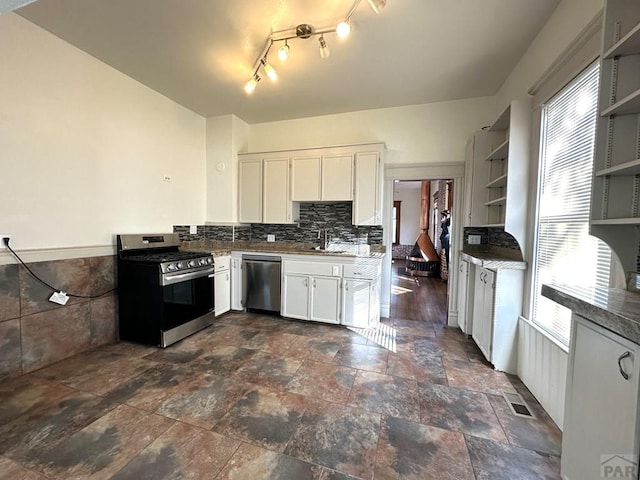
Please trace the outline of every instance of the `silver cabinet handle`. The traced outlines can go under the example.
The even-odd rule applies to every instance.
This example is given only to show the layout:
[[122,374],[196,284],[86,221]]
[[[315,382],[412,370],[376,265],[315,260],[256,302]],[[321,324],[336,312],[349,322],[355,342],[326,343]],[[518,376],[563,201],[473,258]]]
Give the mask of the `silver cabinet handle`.
[[306,277],[304,280],[304,286],[307,287],[308,285],[308,280]]
[[228,282],[229,278],[229,273],[227,273],[226,275],[226,279]]
[[621,354],[618,358],[617,362],[619,367],[619,371],[622,376],[625,380],[629,380],[629,374],[625,372],[622,365],[622,361],[626,358],[631,356],[631,352],[629,351],[625,351],[625,352]]
[[348,290],[348,282],[345,282],[344,286],[345,284],[345,290]]
[[316,280],[314,277],[313,282],[313,287],[316,288]]

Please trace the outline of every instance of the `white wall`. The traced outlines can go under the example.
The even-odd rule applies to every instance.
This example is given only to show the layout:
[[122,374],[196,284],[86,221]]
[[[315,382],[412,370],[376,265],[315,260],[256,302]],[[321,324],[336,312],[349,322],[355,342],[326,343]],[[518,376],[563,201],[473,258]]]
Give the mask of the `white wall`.
[[604,6],[604,0],[562,0],[554,12],[529,47],[523,56],[499,90],[496,96],[496,115],[506,107],[511,100],[524,97],[530,89],[543,75],[578,36],[583,29],[588,25]]
[[407,245],[413,245],[415,242],[420,232],[421,196],[421,182],[396,182],[394,185],[394,200],[401,201],[400,238],[400,244]]
[[224,223],[233,223],[238,221],[238,179],[237,152],[247,151],[249,132],[249,125],[234,115],[227,115],[223,116],[206,118],[207,191],[207,199],[206,218],[207,222]]
[[468,137],[475,131],[493,121],[494,96],[439,103],[370,110],[251,125],[249,151],[253,152],[319,146],[377,142],[386,142],[385,163],[463,163],[465,146]]
[[[111,245],[114,234],[123,232],[170,231],[173,224],[202,224],[205,216],[205,119],[128,77],[18,16],[14,13],[0,16],[0,170],[0,233],[12,235],[12,245],[18,249]],[[163,182],[163,175],[171,176],[171,182]]]

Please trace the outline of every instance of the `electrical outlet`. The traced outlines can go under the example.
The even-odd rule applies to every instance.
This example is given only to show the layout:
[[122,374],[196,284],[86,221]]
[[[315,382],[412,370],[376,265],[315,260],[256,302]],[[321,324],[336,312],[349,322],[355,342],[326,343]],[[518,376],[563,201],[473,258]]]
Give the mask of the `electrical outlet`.
[[468,238],[468,244],[471,245],[477,245],[481,244],[481,235],[469,235]]
[[267,242],[275,242],[275,235],[273,234],[268,234],[267,237]]
[[7,248],[4,241],[5,238],[11,238],[11,236],[7,234],[0,234],[0,250],[6,249]]
[[198,233],[197,229],[197,225],[190,225],[190,232],[188,232],[192,235],[194,235]]
[[170,175],[166,174],[164,175],[163,176],[163,181],[167,182],[171,182],[172,179]]

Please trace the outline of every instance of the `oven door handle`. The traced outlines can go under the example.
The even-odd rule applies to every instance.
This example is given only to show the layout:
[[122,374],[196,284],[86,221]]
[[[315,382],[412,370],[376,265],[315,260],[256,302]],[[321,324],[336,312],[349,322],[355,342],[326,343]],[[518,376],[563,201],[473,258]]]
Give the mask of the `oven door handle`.
[[213,267],[207,269],[194,272],[190,272],[186,273],[173,275],[169,276],[166,275],[161,278],[161,282],[162,286],[166,286],[185,281],[208,276],[214,272]]

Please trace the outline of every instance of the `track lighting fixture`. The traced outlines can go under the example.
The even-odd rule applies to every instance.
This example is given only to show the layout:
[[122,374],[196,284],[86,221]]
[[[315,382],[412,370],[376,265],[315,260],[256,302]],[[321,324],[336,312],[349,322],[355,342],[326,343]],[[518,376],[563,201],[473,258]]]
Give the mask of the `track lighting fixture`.
[[[362,0],[355,0],[351,8],[343,20],[337,26],[318,29],[309,24],[302,24],[298,25],[294,28],[274,32],[268,37],[261,53],[256,60],[254,64],[252,77],[245,86],[246,93],[252,93],[255,89],[260,79],[258,72],[261,67],[266,75],[273,81],[277,80],[277,75],[275,70],[271,64],[267,61],[267,56],[274,43],[283,41],[284,43],[278,50],[278,57],[281,61],[285,61],[288,57],[290,53],[290,47],[287,40],[296,39],[307,39],[313,36],[318,36],[320,57],[324,59],[328,58],[330,54],[324,35],[330,33],[335,33],[341,38],[347,37],[351,31],[350,19]],[[370,7],[378,15],[386,5],[386,0],[366,0]]]

